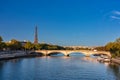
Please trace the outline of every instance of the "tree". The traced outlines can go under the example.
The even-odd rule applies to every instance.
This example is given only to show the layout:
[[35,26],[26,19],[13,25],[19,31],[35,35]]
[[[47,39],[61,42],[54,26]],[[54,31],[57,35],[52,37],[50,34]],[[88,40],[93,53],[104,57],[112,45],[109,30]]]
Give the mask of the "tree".
[[2,49],[6,48],[6,45],[3,41],[2,43],[3,39],[0,35],[0,50],[4,50]]
[[0,37],[0,42],[4,41],[3,40],[1,36]]
[[115,42],[120,42],[120,38],[117,38]]
[[6,44],[3,42],[1,42],[0,45],[0,50],[2,50],[6,48]]
[[50,46],[49,45],[45,43],[41,43],[43,44],[40,44],[42,50],[48,50],[48,47],[46,46]]
[[34,46],[35,48],[33,49],[40,50],[61,50],[66,49],[62,47],[57,45],[47,44],[43,43],[45,44],[41,43],[43,44],[35,44]]
[[73,50],[73,48],[71,47],[65,47],[66,50]]
[[106,44],[105,47],[106,50],[109,51],[113,48],[114,42],[110,42]]
[[106,50],[105,46],[101,46],[94,48],[98,51],[106,51]]
[[34,49],[34,46],[31,42],[27,42],[24,46],[25,49],[30,50]]
[[110,42],[105,46],[106,48],[106,50],[110,51],[113,58],[114,57],[120,57],[120,38],[116,39],[114,42]]
[[8,48],[10,48],[12,50],[17,50],[22,48],[22,47],[21,43],[17,40],[16,39],[12,39],[11,41],[7,43]]
[[56,46],[52,45],[48,45],[47,48],[49,50],[57,50],[59,48]]
[[35,44],[34,47],[35,45],[35,50],[41,50],[42,48],[41,44]]

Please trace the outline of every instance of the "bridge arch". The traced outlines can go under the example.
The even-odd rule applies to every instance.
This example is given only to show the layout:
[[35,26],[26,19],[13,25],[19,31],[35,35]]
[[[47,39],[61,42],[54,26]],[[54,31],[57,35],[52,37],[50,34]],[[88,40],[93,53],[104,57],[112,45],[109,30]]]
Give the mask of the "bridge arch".
[[62,50],[48,50],[47,53],[47,55],[52,54],[64,54],[62,55],[66,56],[66,51]]
[[94,52],[90,54],[93,55],[105,55],[111,57],[111,56],[110,52]]
[[28,54],[35,54],[39,56],[44,56],[44,53],[40,52],[31,52]]
[[47,54],[46,50],[38,50],[34,51],[34,52],[42,54],[45,56],[46,56],[46,52]]
[[50,56],[56,54],[63,54],[61,55],[65,56],[65,54],[61,52],[51,52],[47,53],[47,56]]
[[68,53],[67,51],[67,56],[69,56],[73,54],[80,54],[84,56],[86,56],[86,53],[78,51],[69,51]]

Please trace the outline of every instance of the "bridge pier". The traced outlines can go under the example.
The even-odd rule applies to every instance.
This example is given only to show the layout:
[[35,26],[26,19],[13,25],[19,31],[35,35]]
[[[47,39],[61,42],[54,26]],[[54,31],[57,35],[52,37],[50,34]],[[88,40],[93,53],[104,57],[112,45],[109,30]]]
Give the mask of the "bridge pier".
[[48,51],[46,50],[44,55],[47,56],[48,56]]
[[84,56],[89,57],[90,57],[90,54],[87,54]]
[[66,55],[68,57],[71,55],[68,55],[70,54]]

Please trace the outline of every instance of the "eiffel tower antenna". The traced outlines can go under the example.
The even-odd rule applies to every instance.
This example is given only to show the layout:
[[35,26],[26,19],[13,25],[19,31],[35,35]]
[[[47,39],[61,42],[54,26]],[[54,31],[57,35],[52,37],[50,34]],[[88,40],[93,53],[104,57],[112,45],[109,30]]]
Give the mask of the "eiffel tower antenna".
[[34,40],[34,44],[38,44],[38,30],[36,29],[38,29],[36,25],[35,29],[35,33]]

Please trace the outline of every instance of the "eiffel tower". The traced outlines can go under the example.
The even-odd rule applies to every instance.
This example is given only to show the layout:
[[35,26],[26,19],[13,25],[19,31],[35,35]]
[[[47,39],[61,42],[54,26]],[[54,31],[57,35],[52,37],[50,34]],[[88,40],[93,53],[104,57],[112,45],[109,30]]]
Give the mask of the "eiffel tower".
[[38,34],[37,25],[35,28],[35,33],[34,40],[34,44],[38,44]]

